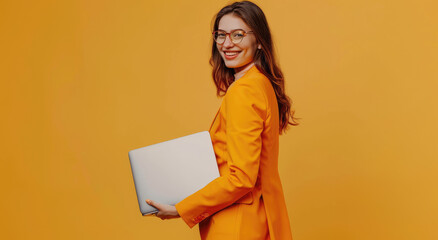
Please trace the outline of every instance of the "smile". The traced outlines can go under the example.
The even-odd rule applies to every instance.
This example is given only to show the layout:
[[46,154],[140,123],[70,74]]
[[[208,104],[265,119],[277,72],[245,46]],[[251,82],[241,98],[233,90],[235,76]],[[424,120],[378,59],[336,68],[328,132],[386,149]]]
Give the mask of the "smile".
[[231,60],[229,59],[233,59],[235,58],[239,55],[240,51],[238,52],[233,51],[231,52],[224,51],[224,55],[226,59]]

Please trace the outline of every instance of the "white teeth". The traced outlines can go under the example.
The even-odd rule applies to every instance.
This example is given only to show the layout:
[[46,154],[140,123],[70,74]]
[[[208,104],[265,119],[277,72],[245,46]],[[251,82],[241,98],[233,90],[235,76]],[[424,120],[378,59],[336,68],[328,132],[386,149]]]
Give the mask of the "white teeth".
[[229,56],[233,56],[238,54],[238,52],[225,52],[224,51],[225,55]]

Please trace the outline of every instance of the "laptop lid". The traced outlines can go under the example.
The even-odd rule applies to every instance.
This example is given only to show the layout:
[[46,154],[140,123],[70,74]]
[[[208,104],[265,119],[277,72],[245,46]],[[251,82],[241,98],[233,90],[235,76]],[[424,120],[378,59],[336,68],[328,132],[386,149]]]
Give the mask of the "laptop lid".
[[170,205],[174,205],[203,187],[216,178],[220,176],[209,132],[204,131],[129,151],[129,158],[140,210],[143,215],[148,215],[158,212],[157,209],[147,204],[144,200],[149,199]]

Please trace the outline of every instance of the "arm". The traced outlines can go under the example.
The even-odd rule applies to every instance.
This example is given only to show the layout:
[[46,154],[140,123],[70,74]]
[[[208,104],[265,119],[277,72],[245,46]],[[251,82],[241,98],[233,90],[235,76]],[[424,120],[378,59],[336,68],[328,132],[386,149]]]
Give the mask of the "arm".
[[201,221],[205,218],[230,205],[253,189],[256,182],[259,168],[262,143],[261,135],[266,117],[266,99],[262,90],[255,85],[248,82],[236,82],[234,86],[229,89],[224,99],[224,108],[226,116],[226,132],[227,162],[229,169],[229,174],[218,177],[203,188],[176,204],[175,206],[179,214],[186,223],[191,228]]

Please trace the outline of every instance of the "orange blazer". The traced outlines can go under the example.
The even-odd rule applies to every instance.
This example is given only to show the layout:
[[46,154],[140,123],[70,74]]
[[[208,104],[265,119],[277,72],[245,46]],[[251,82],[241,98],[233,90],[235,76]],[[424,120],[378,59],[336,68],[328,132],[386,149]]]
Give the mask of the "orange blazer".
[[244,76],[232,83],[225,94],[220,107],[209,129],[219,170],[220,176],[198,191],[179,202],[175,206],[182,219],[191,228],[199,223],[201,239],[221,240],[244,239],[259,239],[288,240],[292,239],[288,214],[278,170],[279,136],[279,116],[276,96],[269,79],[258,70],[255,65],[246,72]]

